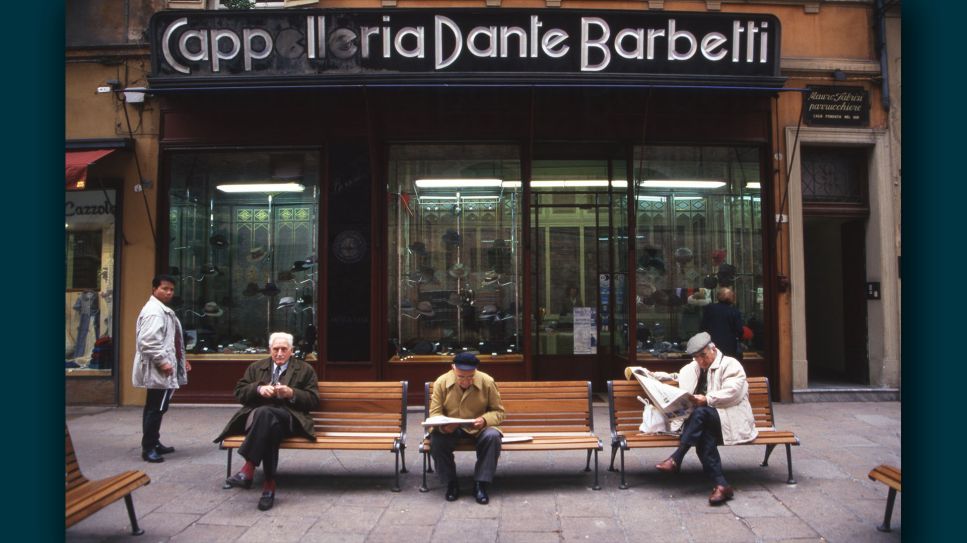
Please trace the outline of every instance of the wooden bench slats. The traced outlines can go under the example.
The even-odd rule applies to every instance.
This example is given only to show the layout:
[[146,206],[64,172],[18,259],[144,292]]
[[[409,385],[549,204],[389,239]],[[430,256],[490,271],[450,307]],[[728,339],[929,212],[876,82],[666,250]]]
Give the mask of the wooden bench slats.
[[[675,435],[642,434],[639,430],[642,419],[643,405],[637,400],[637,396],[645,396],[638,381],[625,381],[609,381],[609,416],[612,434],[612,457],[610,470],[614,470],[615,455],[620,451],[622,463],[621,473],[622,477],[621,488],[627,488],[624,476],[624,451],[634,448],[678,447],[679,437]],[[795,484],[792,471],[790,446],[801,444],[793,432],[775,430],[773,410],[768,381],[766,377],[748,377],[749,397],[756,426],[759,434],[756,439],[743,445],[766,445],[766,451],[762,466],[767,466],[769,457],[774,447],[784,445],[787,453],[788,483]],[[678,386],[673,380],[671,384]]]
[[[311,412],[314,423],[315,441],[302,437],[291,437],[283,440],[279,448],[298,450],[386,450],[396,454],[395,481],[392,491],[399,491],[399,473],[406,473],[405,452],[406,420],[405,416],[408,381],[384,382],[343,382],[319,381],[318,386],[320,400],[318,409]],[[244,441],[245,435],[227,436],[219,446],[228,450],[227,476],[231,476],[231,451],[240,447]]]
[[901,472],[899,468],[885,464],[878,466],[869,472],[868,477],[872,480],[878,481],[897,491],[902,491],[901,486]]

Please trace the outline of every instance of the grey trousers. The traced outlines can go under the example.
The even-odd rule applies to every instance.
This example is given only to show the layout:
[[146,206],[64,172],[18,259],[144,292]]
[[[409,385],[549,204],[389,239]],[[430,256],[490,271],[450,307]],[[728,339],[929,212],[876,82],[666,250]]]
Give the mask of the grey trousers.
[[[457,479],[454,451],[461,439],[466,437],[475,438],[462,430],[461,428],[450,434],[444,434],[436,430],[430,434],[431,444],[431,452],[439,479],[442,483],[447,484]],[[487,483],[492,482],[495,472],[501,448],[501,433],[489,426],[476,435],[475,443],[477,458],[474,470],[474,480]]]

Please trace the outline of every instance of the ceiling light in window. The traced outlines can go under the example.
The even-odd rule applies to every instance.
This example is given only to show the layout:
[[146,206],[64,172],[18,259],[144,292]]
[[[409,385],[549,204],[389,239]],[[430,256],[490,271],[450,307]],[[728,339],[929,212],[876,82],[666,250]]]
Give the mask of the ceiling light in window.
[[464,179],[417,179],[415,182],[416,187],[423,188],[462,188],[477,187],[481,188],[488,187],[500,187],[502,182],[500,179],[482,179],[466,178]]
[[270,193],[293,192],[302,192],[306,189],[303,184],[284,182],[286,183],[242,183],[217,185],[217,190],[228,193]]
[[718,180],[646,180],[641,183],[642,187],[663,188],[703,189],[714,189],[724,187],[726,182]]
[[759,182],[747,182],[745,186],[748,189],[761,189],[761,183]]
[[[531,186],[537,188],[592,187],[607,187],[609,182],[607,179],[588,179],[584,180],[531,180]],[[612,186],[623,188],[627,187],[627,182],[623,180],[610,181]]]

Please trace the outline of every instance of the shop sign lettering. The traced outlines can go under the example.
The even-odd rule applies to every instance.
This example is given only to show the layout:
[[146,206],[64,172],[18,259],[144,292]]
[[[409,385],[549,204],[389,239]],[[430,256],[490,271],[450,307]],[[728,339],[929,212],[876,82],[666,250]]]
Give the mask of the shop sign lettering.
[[803,102],[804,122],[808,125],[833,126],[869,126],[869,92],[862,87],[832,86],[810,86],[808,92],[804,93]]

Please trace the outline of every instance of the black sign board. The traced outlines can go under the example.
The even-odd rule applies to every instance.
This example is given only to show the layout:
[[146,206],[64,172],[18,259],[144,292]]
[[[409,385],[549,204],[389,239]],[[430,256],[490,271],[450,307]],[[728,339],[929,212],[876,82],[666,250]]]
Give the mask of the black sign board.
[[809,91],[803,94],[803,100],[804,120],[807,125],[824,126],[868,126],[870,105],[868,90],[861,87],[843,86],[808,86]]
[[151,87],[297,85],[462,81],[487,84],[568,80],[636,83],[647,82],[693,85],[714,84],[743,87],[782,86],[779,70],[780,21],[773,14],[705,13],[600,10],[458,9],[368,10],[335,10],[159,11],[152,16],[150,31],[152,58]]

